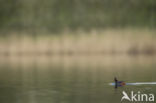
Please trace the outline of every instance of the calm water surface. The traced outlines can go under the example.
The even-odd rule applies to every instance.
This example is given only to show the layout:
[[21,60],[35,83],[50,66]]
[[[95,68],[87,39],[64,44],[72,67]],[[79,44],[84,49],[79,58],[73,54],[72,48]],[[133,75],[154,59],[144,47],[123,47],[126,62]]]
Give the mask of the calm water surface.
[[[133,90],[134,91],[141,91],[141,93],[154,93],[156,96],[156,85],[127,86],[119,88],[115,91],[114,87],[108,85],[108,83],[113,82],[114,75],[119,79],[128,82],[156,82],[156,57],[152,56],[50,56],[52,57],[44,56],[22,56],[14,57],[15,56],[4,57],[4,56],[0,58],[0,103],[120,103],[121,98],[123,89],[128,93]],[[123,102],[127,103],[127,101]]]

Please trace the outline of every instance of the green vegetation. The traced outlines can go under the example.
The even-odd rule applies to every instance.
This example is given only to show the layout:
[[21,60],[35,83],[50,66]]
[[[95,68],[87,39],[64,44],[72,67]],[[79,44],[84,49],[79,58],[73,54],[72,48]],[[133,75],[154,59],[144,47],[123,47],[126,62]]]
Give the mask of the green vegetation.
[[51,32],[56,32],[68,29],[71,30],[77,30],[81,29],[86,31],[89,30],[95,29],[114,28],[138,27],[149,28],[155,28],[156,26],[156,0],[0,0],[0,29],[2,33],[2,31],[9,32],[7,31],[38,32],[42,31]]
[[0,0],[0,54],[12,54],[10,55],[19,54],[109,54],[121,54],[155,54],[156,52],[156,36],[155,38],[156,30],[155,32],[156,24],[156,0]]

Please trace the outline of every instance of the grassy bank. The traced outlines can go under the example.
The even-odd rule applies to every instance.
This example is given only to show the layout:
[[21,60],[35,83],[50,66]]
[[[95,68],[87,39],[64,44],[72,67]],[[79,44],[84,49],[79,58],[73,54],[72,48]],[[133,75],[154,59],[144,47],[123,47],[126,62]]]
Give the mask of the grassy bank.
[[156,19],[156,1],[154,0],[99,0],[45,0],[47,1],[39,0],[18,0],[14,1],[10,0],[1,0],[0,7],[1,7],[0,14],[0,30],[3,31],[13,30],[22,31],[28,30],[33,31],[44,30],[42,31],[58,32],[63,29],[68,28],[69,28],[75,31],[75,30],[80,29],[90,30],[96,28],[96,29],[103,28],[107,28],[130,27],[142,27],[155,28],[156,26],[155,17]]
[[63,54],[72,55],[83,54],[87,55],[98,54],[146,54],[150,55],[152,54],[156,54],[156,35],[154,35],[156,32],[155,30],[137,29],[123,29],[125,30],[117,29],[108,29],[106,30],[101,30],[99,31],[93,30],[89,32],[78,31],[76,32],[71,32],[67,31],[63,32],[59,35],[45,35],[41,34],[41,35],[38,34],[32,37],[32,34],[31,36],[26,33],[18,33],[14,32],[10,33],[10,36],[2,37],[1,35],[0,42],[0,55],[49,55],[58,54],[65,55]]

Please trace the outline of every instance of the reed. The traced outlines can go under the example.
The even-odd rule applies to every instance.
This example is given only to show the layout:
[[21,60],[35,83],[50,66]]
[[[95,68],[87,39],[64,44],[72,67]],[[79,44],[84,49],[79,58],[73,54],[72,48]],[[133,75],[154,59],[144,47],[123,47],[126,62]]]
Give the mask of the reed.
[[3,37],[1,35],[0,42],[0,55],[52,55],[56,54],[61,55],[79,55],[79,54],[83,55],[87,55],[108,54],[133,54],[131,55],[146,54],[150,55],[152,54],[156,54],[156,34],[155,36],[156,31],[154,30],[142,29],[123,29],[125,30],[117,29],[108,29],[106,30],[102,30],[96,31],[98,30],[94,30],[87,32],[85,32],[80,30],[76,32],[66,31],[63,32],[58,35],[59,34],[38,34],[34,37],[26,35],[28,34],[26,33],[19,33],[13,32],[15,33],[9,33],[9,36]]

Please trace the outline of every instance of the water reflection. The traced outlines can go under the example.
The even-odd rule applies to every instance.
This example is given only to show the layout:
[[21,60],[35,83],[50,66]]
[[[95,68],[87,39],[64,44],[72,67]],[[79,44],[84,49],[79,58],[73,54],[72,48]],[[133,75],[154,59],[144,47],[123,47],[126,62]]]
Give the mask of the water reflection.
[[121,92],[123,90],[129,91],[134,90],[139,90],[145,92],[155,91],[156,87],[152,86],[142,86],[138,87],[132,86],[127,86],[123,88],[119,88],[118,90],[113,90],[115,89],[107,84],[113,81],[114,75],[125,80],[123,81],[134,82],[145,82],[145,81],[149,82],[156,81],[155,70],[156,64],[155,66],[156,59],[155,57],[147,56],[128,56],[124,55],[120,56],[114,56],[107,55],[103,56],[53,56],[49,57],[45,56],[24,57],[18,56],[20,57],[0,57],[0,98],[1,102],[6,103],[50,103],[106,103],[115,103],[120,100],[122,95]]

